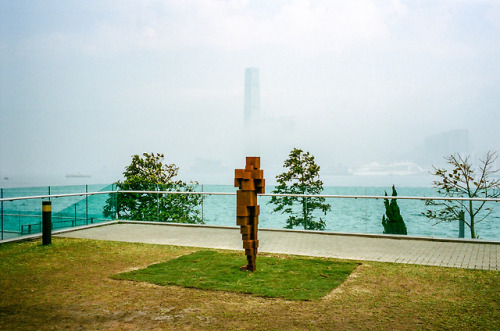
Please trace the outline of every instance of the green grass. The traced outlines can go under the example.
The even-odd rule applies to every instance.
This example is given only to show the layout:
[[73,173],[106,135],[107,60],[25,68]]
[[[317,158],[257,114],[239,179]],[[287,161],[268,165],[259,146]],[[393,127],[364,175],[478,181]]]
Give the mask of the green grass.
[[160,285],[175,285],[192,288],[227,291],[252,294],[265,297],[279,297],[290,300],[309,300],[318,299],[325,296],[338,286],[348,277],[358,264],[353,262],[343,262],[324,259],[301,258],[297,257],[285,258],[258,256],[257,261],[257,268],[256,272],[243,271],[239,268],[247,262],[244,254],[224,253],[212,251],[200,251],[161,263],[151,265],[146,268],[123,273],[114,276],[115,279],[142,281]]
[[[216,291],[176,286],[159,286],[145,282],[116,280],[114,275],[183,257],[192,258],[192,252],[208,251],[200,248],[63,238],[54,237],[51,246],[42,246],[40,241],[0,244],[0,330],[151,330],[175,330],[182,329],[205,330],[301,330],[305,329],[330,330],[500,330],[500,272],[494,271],[363,261],[342,284],[323,298],[315,300],[289,300],[227,291]],[[235,254],[235,270],[244,278],[259,277],[273,265],[266,266],[267,256],[286,263],[290,260],[318,260],[326,263],[353,262],[335,259],[311,259],[279,254],[258,254],[256,273],[250,274],[238,270],[246,262],[243,252],[233,252],[222,250],[208,250],[215,252]],[[299,270],[291,269],[283,278],[288,285],[290,275]],[[186,278],[186,273],[181,273],[178,279]],[[207,269],[212,268],[215,263],[213,259]]]

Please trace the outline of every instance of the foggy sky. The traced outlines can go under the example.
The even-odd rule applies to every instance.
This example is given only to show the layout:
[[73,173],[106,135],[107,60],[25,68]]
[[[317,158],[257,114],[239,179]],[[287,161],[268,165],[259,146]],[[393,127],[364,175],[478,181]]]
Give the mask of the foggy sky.
[[354,165],[369,162],[417,161],[414,157],[421,152],[425,137],[453,129],[468,129],[474,151],[481,153],[489,149],[500,150],[499,110],[500,100],[500,2],[495,0],[377,1],[364,0],[342,1],[226,1],[204,0],[146,1],[0,1],[0,177],[15,175],[86,173],[101,181],[117,181],[133,155],[145,152],[165,153],[167,163],[176,163],[185,178],[216,182],[227,175],[230,184],[234,169],[244,166],[243,133],[244,73],[246,67],[259,67],[263,123],[262,166],[271,169],[269,175],[281,164],[294,146],[310,151],[324,169],[339,163]]

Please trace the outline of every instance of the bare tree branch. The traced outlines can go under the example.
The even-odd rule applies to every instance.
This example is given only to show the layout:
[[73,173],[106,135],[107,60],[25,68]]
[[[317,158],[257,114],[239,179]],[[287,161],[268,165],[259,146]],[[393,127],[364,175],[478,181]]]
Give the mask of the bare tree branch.
[[[453,154],[444,158],[448,164],[452,166],[452,170],[448,170],[434,167],[432,174],[440,178],[433,182],[439,193],[449,197],[490,198],[495,198],[500,196],[500,179],[491,178],[499,169],[493,169],[493,166],[498,157],[497,152],[487,152],[484,158],[480,160],[477,173],[470,161],[470,156],[463,156],[459,154]],[[426,205],[441,206],[438,211],[432,210],[428,210],[424,215],[438,223],[444,221],[454,221],[460,219],[460,210],[464,210],[469,217],[469,220],[464,220],[471,230],[471,237],[476,239],[475,225],[491,215],[492,209],[488,208],[484,208],[486,203],[484,200],[478,204],[471,201],[465,203],[461,201],[451,201],[440,203],[426,203]],[[485,215],[481,214],[486,211]]]

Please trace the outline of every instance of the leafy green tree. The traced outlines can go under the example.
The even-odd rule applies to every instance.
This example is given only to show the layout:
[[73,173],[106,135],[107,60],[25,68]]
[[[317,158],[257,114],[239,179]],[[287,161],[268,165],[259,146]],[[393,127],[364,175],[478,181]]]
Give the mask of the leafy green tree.
[[[433,182],[439,193],[449,197],[484,198],[498,198],[500,195],[500,178],[492,178],[500,169],[493,170],[493,166],[498,157],[496,152],[488,152],[480,162],[479,167],[474,168],[470,161],[470,157],[457,154],[451,155],[445,158],[448,164],[451,165],[451,170],[435,168],[432,174],[440,178]],[[477,238],[476,225],[490,215],[493,209],[489,208],[485,208],[486,201],[459,201],[426,201],[426,205],[434,207],[423,214],[437,223],[444,221],[449,222],[459,220],[463,220],[466,225],[470,228],[471,238]]]
[[[284,163],[284,167],[288,170],[276,177],[278,184],[272,193],[279,194],[319,195],[323,190],[323,183],[319,178],[319,173],[320,167],[314,162],[314,156],[299,149],[295,148],[291,152],[288,159]],[[319,217],[318,221],[314,220],[313,213],[317,208],[326,215],[327,211],[331,210],[331,206],[325,202],[325,198],[317,197],[279,196],[273,196],[269,202],[276,205],[272,212],[280,212],[289,214],[285,228],[291,229],[295,226],[302,226],[306,230],[324,230],[326,226],[325,221]]]
[[[106,217],[115,217],[119,219],[187,223],[204,223],[199,215],[200,211],[196,208],[201,202],[202,197],[200,195],[148,193],[117,193],[111,195],[107,200],[102,214]],[[130,164],[125,169],[124,175],[125,180],[116,182],[117,190],[134,191],[158,191],[193,192],[195,187],[179,180],[175,180],[179,168],[174,164],[163,164],[164,154],[143,153],[142,157],[134,155]]]
[[[394,234],[407,235],[407,229],[404,221],[401,215],[399,207],[396,199],[384,199],[385,213],[382,218],[382,222],[384,229],[384,234]],[[392,187],[392,195],[393,197],[397,196],[397,192],[394,185]],[[388,196],[386,191],[384,196]]]

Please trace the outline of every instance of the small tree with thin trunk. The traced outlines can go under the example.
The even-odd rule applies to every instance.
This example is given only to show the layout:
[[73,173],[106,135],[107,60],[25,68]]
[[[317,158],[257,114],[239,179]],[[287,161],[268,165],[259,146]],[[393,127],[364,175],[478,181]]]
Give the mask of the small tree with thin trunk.
[[[498,157],[496,152],[488,152],[480,162],[479,167],[475,168],[472,166],[469,156],[463,156],[459,154],[454,154],[445,158],[448,164],[451,165],[451,170],[443,169],[434,167],[433,175],[440,178],[433,182],[439,193],[449,197],[484,198],[498,198],[500,195],[500,178],[492,178],[500,169],[492,169]],[[433,201],[427,200],[426,205],[434,207],[423,214],[437,223],[444,221],[450,222],[463,219],[466,225],[470,228],[471,238],[477,238],[476,225],[490,215],[493,209],[489,208],[485,208],[486,201]]]
[[[284,166],[287,170],[276,177],[278,184],[273,192],[279,194],[297,194],[304,195],[306,194],[317,195],[321,193],[323,189],[323,183],[319,178],[319,173],[320,167],[314,162],[314,156],[304,152],[300,149],[295,148],[291,152],[288,159],[284,161]],[[321,210],[324,214],[331,209],[331,206],[325,202],[325,198],[317,197],[306,197],[288,196],[280,197],[272,196],[270,203],[277,205],[272,212],[280,212],[289,214],[285,228],[291,229],[295,226],[302,226],[306,230],[324,230],[326,226],[325,221],[319,217],[319,221],[314,220],[313,212],[317,209]]]

